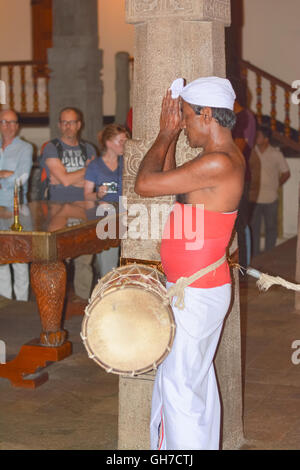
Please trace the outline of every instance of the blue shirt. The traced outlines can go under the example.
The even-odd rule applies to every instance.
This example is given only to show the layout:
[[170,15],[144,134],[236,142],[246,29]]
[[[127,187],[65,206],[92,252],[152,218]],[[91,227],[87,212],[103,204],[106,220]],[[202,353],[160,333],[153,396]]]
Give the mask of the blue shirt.
[[9,206],[13,205],[14,189],[16,179],[26,174],[26,180],[20,190],[20,202],[27,203],[28,181],[31,172],[32,164],[32,159],[33,149],[32,145],[24,141],[18,137],[15,137],[11,144],[9,144],[3,151],[2,146],[2,140],[0,140],[0,170],[14,171],[14,174],[6,178],[1,178],[0,181],[1,188],[0,189],[0,205],[5,206]]
[[107,167],[102,158],[100,157],[92,161],[87,168],[85,175],[85,179],[94,183],[96,187],[96,193],[100,186],[106,183],[114,183],[115,187],[113,186],[109,187],[108,192],[101,200],[108,202],[119,202],[119,199],[122,195],[122,184],[123,162],[123,157],[119,155],[118,160],[118,165],[117,170],[113,171]]

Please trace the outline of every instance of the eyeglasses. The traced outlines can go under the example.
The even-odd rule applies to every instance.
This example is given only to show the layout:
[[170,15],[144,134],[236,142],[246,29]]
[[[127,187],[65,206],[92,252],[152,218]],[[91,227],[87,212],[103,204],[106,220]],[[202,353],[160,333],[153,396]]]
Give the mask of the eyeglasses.
[[4,119],[5,120],[0,120],[0,124],[3,125],[14,125],[18,124],[18,121],[13,120],[9,121]]
[[71,121],[61,120],[63,121],[59,121],[62,126],[69,126],[67,125],[73,126],[79,121],[77,120],[69,120]]

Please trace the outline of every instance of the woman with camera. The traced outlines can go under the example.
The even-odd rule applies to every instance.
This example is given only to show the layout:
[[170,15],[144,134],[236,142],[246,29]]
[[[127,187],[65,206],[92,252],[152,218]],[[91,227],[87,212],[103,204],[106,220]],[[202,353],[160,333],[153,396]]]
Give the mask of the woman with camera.
[[[98,141],[100,146],[101,154],[99,158],[91,162],[87,168],[85,176],[84,192],[84,196],[86,200],[98,201],[112,203],[119,203],[119,199],[122,195],[122,182],[124,146],[128,138],[127,130],[123,127],[115,124],[109,124],[98,134]],[[98,264],[99,272],[101,277],[118,265],[119,257],[119,247],[113,247],[108,250],[104,250],[96,255]]]

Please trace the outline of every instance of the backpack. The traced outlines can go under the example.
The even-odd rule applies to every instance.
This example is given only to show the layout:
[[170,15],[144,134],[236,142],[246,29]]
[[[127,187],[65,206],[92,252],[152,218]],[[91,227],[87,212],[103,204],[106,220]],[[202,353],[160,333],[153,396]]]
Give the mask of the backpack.
[[[44,157],[43,152],[46,146],[50,142],[54,144],[57,150],[57,156],[61,161],[63,157],[63,147],[59,139],[56,138],[50,141],[44,143],[41,148],[40,157],[39,156],[38,161],[41,171],[40,177],[39,194],[39,200],[49,200],[49,191],[50,177],[48,168],[46,164],[46,160]],[[81,142],[80,141],[79,145],[81,149],[84,161],[86,161],[88,157],[87,154],[87,149],[85,143]]]

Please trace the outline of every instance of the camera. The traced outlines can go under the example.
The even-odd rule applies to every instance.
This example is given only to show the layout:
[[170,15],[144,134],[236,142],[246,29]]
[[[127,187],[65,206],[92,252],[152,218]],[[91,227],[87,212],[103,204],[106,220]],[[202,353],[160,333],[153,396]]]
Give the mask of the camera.
[[107,193],[117,193],[118,191],[118,183],[114,182],[104,182],[103,185],[107,187]]

